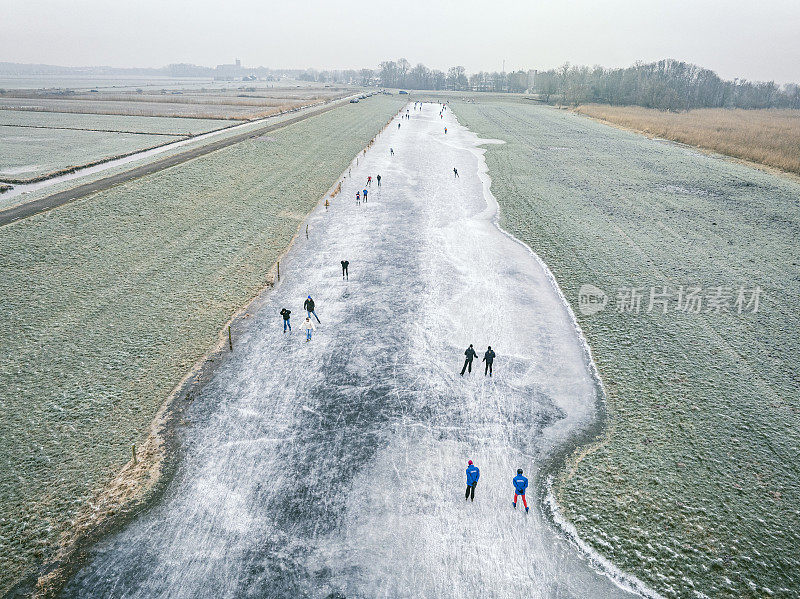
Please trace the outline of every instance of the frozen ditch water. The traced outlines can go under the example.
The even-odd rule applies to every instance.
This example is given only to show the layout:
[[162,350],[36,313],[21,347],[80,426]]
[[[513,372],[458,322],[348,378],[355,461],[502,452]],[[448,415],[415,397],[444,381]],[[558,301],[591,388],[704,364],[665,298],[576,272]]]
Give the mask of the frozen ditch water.
[[[232,353],[195,400],[184,437],[185,454],[162,500],[94,549],[89,561],[64,590],[67,597],[467,597],[623,597],[632,595],[592,568],[573,546],[558,537],[534,504],[529,515],[513,510],[511,478],[520,466],[532,481],[545,456],[567,436],[588,425],[595,416],[595,390],[576,331],[568,313],[534,255],[493,225],[497,205],[486,192],[485,166],[477,137],[459,125],[448,111],[440,120],[437,105],[429,104],[389,127],[353,170],[328,210],[318,207],[309,218],[310,240],[301,237],[281,264],[282,282],[256,303]],[[480,355],[490,343],[497,353],[495,378],[485,378],[482,370],[462,379],[459,374],[467,344],[474,343]],[[300,332],[303,299],[312,294],[321,322],[310,344]],[[464,470],[470,458],[482,469],[475,504],[464,504]],[[383,187],[372,186],[369,203],[355,206],[354,191],[380,172]],[[291,308],[294,333],[283,335],[279,308]],[[350,282],[342,281],[339,261],[350,260]]]

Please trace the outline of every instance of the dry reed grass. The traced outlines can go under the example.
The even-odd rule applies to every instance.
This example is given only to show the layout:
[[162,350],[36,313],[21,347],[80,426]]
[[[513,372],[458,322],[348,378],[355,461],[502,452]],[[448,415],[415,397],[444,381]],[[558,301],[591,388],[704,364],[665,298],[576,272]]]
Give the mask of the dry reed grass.
[[776,168],[800,175],[800,110],[777,109],[761,110],[719,109],[698,109],[680,113],[666,112],[635,106],[612,106],[592,104],[580,106],[575,109],[579,113],[649,135],[696,146],[726,155]]

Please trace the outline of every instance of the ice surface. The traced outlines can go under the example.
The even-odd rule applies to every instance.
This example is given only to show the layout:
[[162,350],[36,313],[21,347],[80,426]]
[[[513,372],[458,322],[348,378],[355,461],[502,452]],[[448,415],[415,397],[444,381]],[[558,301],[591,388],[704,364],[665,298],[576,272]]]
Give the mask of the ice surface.
[[[574,323],[545,270],[528,249],[495,227],[496,204],[489,194],[480,141],[447,113],[440,120],[437,105],[430,104],[388,128],[354,167],[328,210],[319,206],[308,219],[310,239],[301,236],[281,264],[281,281],[235,330],[235,351],[196,398],[184,436],[185,454],[163,500],[96,547],[90,561],[64,591],[69,597],[262,597],[266,596],[357,597],[621,597],[631,594],[594,569],[574,546],[558,536],[535,505],[536,489],[529,490],[530,514],[512,508],[512,476],[522,467],[532,482],[545,457],[569,436],[589,425],[596,416],[596,391]],[[495,378],[485,377],[481,368],[463,379],[458,374],[469,342],[482,354],[490,343],[497,353]],[[309,344],[300,331],[303,299],[312,294],[321,322]],[[464,470],[470,458],[482,469],[474,503],[464,503]],[[383,187],[372,184],[369,203],[355,205],[354,194],[379,173]],[[291,308],[294,333],[282,334],[280,307]],[[339,261],[350,260],[350,281],[342,281]]]

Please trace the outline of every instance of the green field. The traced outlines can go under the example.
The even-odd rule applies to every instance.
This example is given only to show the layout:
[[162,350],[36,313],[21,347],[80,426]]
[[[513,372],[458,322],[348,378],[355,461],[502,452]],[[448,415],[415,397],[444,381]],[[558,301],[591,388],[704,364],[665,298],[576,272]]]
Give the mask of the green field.
[[0,110],[0,125],[10,126],[52,128],[62,128],[107,131],[180,135],[194,135],[230,126],[232,122],[225,120],[213,120],[180,118],[93,114],[6,110]]
[[184,138],[179,136],[72,130],[33,128],[26,128],[0,125],[0,145],[2,149],[0,156],[0,180],[12,182],[22,182],[70,168],[90,164],[94,162],[150,148]]
[[[669,597],[742,597],[797,596],[800,567],[800,480],[797,463],[800,435],[798,363],[800,359],[800,185],[736,163],[599,124],[581,116],[521,102],[480,100],[473,104],[454,99],[452,107],[461,122],[483,137],[503,139],[507,144],[490,146],[486,153],[493,192],[500,204],[502,225],[538,253],[550,267],[576,313],[593,352],[607,392],[609,426],[601,443],[573,458],[556,483],[557,500],[582,537],[621,567]],[[590,316],[580,313],[578,292],[582,284],[593,284],[608,295],[607,309]],[[679,287],[702,287],[700,313],[678,308]],[[741,286],[748,292],[757,286],[764,290],[757,313],[745,304],[740,315],[736,302]],[[637,293],[643,295],[638,314],[627,300]]]
[[0,294],[3,316],[0,320],[0,404],[5,416],[0,422],[0,512],[0,594],[32,571],[52,552],[58,538],[94,494],[128,461],[131,443],[140,443],[155,412],[185,373],[214,342],[222,324],[266,283],[267,273],[308,212],[356,155],[402,105],[402,98],[378,96],[354,105],[350,104],[271,133],[268,138],[250,140],[28,219],[0,228]]

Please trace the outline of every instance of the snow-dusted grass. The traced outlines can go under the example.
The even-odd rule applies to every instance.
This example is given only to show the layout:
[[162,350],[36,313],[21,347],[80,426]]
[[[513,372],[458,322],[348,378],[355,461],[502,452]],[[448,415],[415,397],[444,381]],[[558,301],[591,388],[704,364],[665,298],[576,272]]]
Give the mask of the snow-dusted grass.
[[90,497],[129,459],[131,443],[138,442],[158,407],[187,370],[213,342],[222,323],[266,282],[268,271],[308,211],[404,100],[382,96],[334,110],[271,133],[269,138],[245,142],[0,229],[0,339],[0,404],[4,415],[0,423],[0,557],[0,593],[39,564]]
[[271,101],[253,106],[244,104],[228,103],[223,99],[218,103],[212,103],[144,101],[123,101],[98,99],[67,99],[0,97],[0,110],[10,109],[12,110],[75,113],[88,113],[112,115],[126,115],[146,117],[180,117],[210,119],[236,119],[243,120],[265,116],[279,111],[308,104],[312,100],[287,99],[281,104]]
[[[481,136],[506,140],[507,144],[489,147],[486,158],[505,228],[531,246],[549,265],[574,309],[591,346],[607,392],[610,421],[602,443],[576,453],[556,483],[557,499],[586,542],[669,597],[742,597],[800,595],[800,481],[797,464],[800,430],[798,381],[800,300],[798,236],[800,232],[800,187],[796,182],[544,107],[489,101],[472,104],[455,100],[452,107],[462,122]],[[647,311],[650,286],[682,286],[760,286],[765,292],[758,313],[697,313]],[[606,310],[586,317],[578,309],[578,288],[590,282],[610,295]],[[645,287],[641,314],[617,313],[616,293],[619,287]]]
[[76,130],[25,128],[0,125],[0,180],[15,182],[31,180],[44,175],[149,148],[181,139],[181,136],[137,134]]
[[28,127],[83,129],[92,130],[181,135],[194,135],[230,126],[231,122],[227,120],[213,120],[158,117],[148,117],[50,112],[0,110],[0,125],[14,125]]

